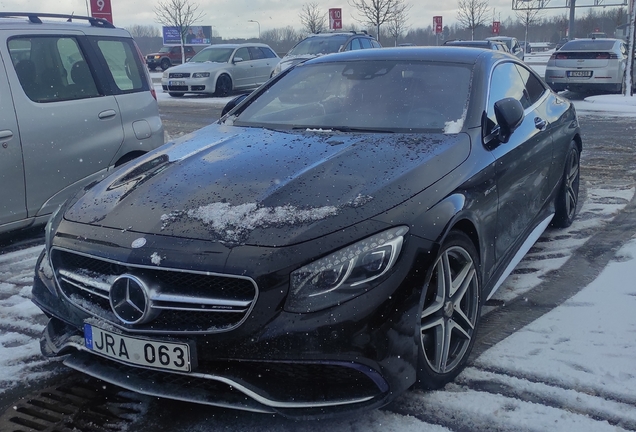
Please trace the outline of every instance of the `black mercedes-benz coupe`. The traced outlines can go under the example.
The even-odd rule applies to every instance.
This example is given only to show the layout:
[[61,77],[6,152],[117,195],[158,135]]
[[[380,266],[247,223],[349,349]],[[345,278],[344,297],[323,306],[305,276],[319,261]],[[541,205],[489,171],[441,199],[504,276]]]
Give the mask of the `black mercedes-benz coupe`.
[[67,355],[66,366],[140,393],[211,405],[304,418],[383,406],[415,384],[431,390],[452,381],[465,365],[478,331],[481,308],[549,224],[560,227],[571,225],[577,209],[581,139],[576,113],[570,101],[552,92],[532,70],[508,53],[467,48],[434,47],[363,50],[323,56],[285,70],[239,103],[219,121],[143,156],[78,194],[53,215],[46,229],[46,247],[36,267],[33,301],[51,318],[41,340],[45,356]]

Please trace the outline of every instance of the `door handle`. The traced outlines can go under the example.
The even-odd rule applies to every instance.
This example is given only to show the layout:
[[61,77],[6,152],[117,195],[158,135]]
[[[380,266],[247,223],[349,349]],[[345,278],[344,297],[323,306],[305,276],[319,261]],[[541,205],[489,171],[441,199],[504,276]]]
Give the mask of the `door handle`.
[[539,117],[535,117],[534,121],[535,125],[536,128],[542,131],[543,131],[546,129],[547,125],[547,121]]
[[112,110],[107,110],[99,113],[98,116],[101,119],[107,119],[115,117],[117,113],[115,112],[117,111],[110,109]]
[[7,140],[13,137],[13,132],[10,130],[0,130],[0,140]]

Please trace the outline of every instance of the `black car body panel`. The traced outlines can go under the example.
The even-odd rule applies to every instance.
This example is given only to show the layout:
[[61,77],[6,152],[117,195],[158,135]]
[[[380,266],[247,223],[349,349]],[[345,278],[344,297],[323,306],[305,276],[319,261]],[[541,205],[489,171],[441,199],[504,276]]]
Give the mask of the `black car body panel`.
[[[55,215],[47,228],[47,247],[37,265],[33,301],[52,318],[43,336],[43,353],[53,356],[70,353],[68,366],[127,388],[149,394],[219,406],[298,417],[322,416],[385,405],[421,379],[423,339],[420,322],[430,300],[428,282],[441,254],[449,254],[447,238],[457,238],[458,231],[474,245],[479,303],[488,298],[549,223],[560,195],[567,152],[582,150],[578,124],[572,103],[550,91],[532,71],[508,54],[459,47],[368,50],[323,56],[283,72],[235,106],[221,121],[170,144],[123,168],[77,196]],[[387,126],[386,117],[377,117],[366,127],[358,114],[329,116],[331,109],[286,123],[280,107],[290,102],[301,113],[304,98],[313,98],[316,91],[303,92],[305,83],[323,76],[338,80],[338,90],[354,81],[367,87],[364,94],[395,82],[397,91],[412,85],[418,73],[436,73],[423,81],[445,80],[436,67],[462,72],[463,83],[451,82],[449,96],[468,97],[460,119],[454,111],[438,122],[439,110],[429,112],[401,97],[393,109],[417,113],[417,121],[434,120],[421,130],[363,130]],[[96,351],[86,338],[90,333],[115,338],[140,338],[149,350],[180,344],[174,350],[189,350],[189,369],[176,371],[154,364],[135,365],[120,353]],[[505,144],[499,140],[493,103],[508,97],[524,116]],[[302,89],[291,97],[275,97],[288,81]],[[340,127],[315,127],[320,118],[343,119]],[[259,117],[258,106],[274,99],[274,108]],[[130,285],[122,302],[120,280]],[[144,305],[132,313],[123,305]],[[443,106],[447,100],[430,100]]]

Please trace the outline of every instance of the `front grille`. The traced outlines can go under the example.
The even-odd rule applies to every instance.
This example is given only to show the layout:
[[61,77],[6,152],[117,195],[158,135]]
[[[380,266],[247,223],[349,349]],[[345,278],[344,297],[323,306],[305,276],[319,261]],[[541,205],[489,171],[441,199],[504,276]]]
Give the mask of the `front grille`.
[[169,78],[188,78],[190,77],[190,73],[169,73]]
[[194,91],[204,91],[205,89],[205,85],[197,85],[195,86],[191,86],[191,90]]
[[[246,319],[252,308],[257,296],[257,286],[251,279],[229,275],[210,274],[172,269],[160,269],[121,263],[58,249],[52,249],[51,258],[58,284],[63,295],[74,304],[96,317],[107,321],[129,331],[169,333],[180,332],[189,333],[198,332],[211,333],[227,331],[237,327]],[[154,319],[146,323],[132,324],[123,324],[112,311],[109,298],[110,289],[117,277],[124,274],[132,275],[144,281],[152,289],[149,294]]]
[[188,86],[168,86],[168,90],[171,91],[179,91],[184,92],[188,91]]

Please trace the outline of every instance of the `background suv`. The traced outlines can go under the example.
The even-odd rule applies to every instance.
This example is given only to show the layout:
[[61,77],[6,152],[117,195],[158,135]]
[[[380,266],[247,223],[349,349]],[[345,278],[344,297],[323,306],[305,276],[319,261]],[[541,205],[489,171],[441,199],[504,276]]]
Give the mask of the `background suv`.
[[338,32],[314,34],[307,37],[294,46],[281,60],[274,70],[272,75],[275,75],[292,66],[310,58],[325,54],[339,52],[361,49],[374,48],[381,48],[381,44],[365,32],[352,32]]
[[[146,55],[146,62],[150,70],[153,70],[160,66],[163,71],[174,65],[181,64],[182,62],[181,46],[163,46],[157,53],[153,53]],[[191,46],[184,46],[185,55],[186,61],[192,58],[196,53],[195,49]]]
[[32,13],[0,13],[0,65],[0,110],[0,233],[46,222],[50,214],[83,185],[101,178],[108,171],[163,144],[164,134],[156,99],[143,58],[130,34],[104,20],[88,17]]
[[502,36],[491,37],[487,38],[487,40],[500,41],[507,45],[510,52],[521,60],[524,60],[525,55],[524,51],[519,42],[516,38],[512,37]]

